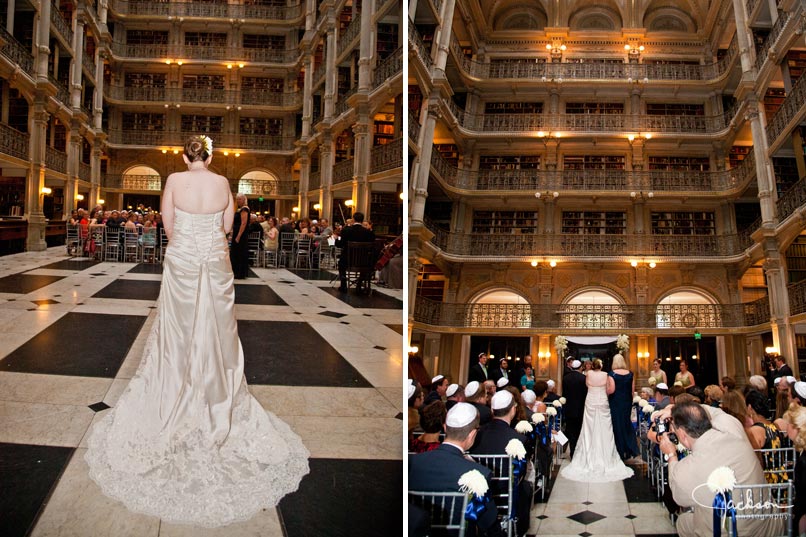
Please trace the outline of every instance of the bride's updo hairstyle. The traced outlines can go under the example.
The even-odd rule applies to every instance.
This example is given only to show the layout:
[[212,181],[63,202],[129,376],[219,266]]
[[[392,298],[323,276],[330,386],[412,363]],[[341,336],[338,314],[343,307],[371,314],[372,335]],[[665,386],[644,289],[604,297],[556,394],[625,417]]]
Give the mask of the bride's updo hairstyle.
[[602,363],[601,359],[597,358],[593,360],[592,365],[593,369],[597,371],[601,370],[603,366]]
[[190,162],[201,161],[206,161],[210,156],[205,147],[204,136],[191,136],[186,142],[184,146],[184,153]]

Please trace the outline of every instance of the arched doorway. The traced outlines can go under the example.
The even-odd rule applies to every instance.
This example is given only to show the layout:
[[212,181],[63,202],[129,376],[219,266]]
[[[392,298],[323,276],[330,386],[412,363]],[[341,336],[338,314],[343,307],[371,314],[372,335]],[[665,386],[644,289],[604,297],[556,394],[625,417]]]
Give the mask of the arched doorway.
[[142,165],[138,165],[127,169],[122,175],[121,182],[121,186],[124,191],[123,197],[123,201],[121,209],[136,210],[139,208],[159,210],[160,204],[160,194],[162,190],[162,179],[159,173],[154,169],[148,166]]
[[[621,298],[606,289],[593,287],[580,290],[568,297],[562,305],[560,323],[562,334],[568,341],[566,357],[572,356],[584,362],[598,359],[602,360],[604,370],[609,371],[613,357],[618,351],[615,344],[617,336],[626,325],[626,316],[625,307]],[[612,333],[593,336],[576,336],[574,330],[587,330],[589,329],[607,330]]]
[[[467,314],[470,318],[470,326],[479,327],[497,327],[506,326],[516,328],[529,328],[531,324],[531,307],[527,299],[517,292],[507,288],[497,288],[485,290],[472,299]],[[531,344],[531,338],[527,336],[483,335],[473,335],[470,339],[470,366],[476,363],[478,354],[484,352],[492,357],[488,364],[488,371],[499,367],[502,359],[508,359],[510,372],[514,370],[514,365],[530,352]]]
[[248,197],[248,203],[251,210],[257,214],[271,215],[276,216],[275,200],[270,198],[278,195],[278,182],[276,176],[268,172],[261,170],[254,170],[245,174],[239,179],[237,191],[244,194]]

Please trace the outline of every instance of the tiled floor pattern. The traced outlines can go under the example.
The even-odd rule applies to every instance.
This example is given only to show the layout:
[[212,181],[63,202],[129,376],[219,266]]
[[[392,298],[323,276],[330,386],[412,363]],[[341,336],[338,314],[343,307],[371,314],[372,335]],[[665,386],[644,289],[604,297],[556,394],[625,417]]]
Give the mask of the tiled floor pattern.
[[[663,504],[657,501],[647,479],[641,475],[640,468],[635,466],[636,475],[629,480],[607,483],[584,483],[571,481],[558,474],[547,502],[534,505],[531,514],[530,527],[527,535],[544,537],[595,536],[618,536],[663,537],[677,535]],[[562,465],[568,464],[568,460],[562,459]]]
[[84,457],[88,428],[115,403],[138,367],[147,334],[154,319],[161,277],[160,266],[66,260],[62,248],[0,257],[0,534],[4,536],[282,536],[399,535],[402,516],[402,450],[400,413],[402,409],[402,290],[376,289],[371,297],[345,296],[332,291],[338,284],[329,272],[253,268],[253,277],[236,284],[236,314],[245,354],[245,370],[251,391],[266,409],[280,415],[302,438],[311,453],[311,470],[297,492],[283,499],[278,508],[266,510],[247,522],[213,530],[165,524],[156,518],[132,514],[120,504],[105,497],[88,476]]

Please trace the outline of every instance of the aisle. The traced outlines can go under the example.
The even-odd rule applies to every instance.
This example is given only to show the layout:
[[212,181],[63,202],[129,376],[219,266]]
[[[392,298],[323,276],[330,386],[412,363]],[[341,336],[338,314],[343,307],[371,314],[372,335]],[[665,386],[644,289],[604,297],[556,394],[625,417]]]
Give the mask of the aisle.
[[[636,475],[629,480],[607,483],[584,483],[568,480],[558,474],[547,502],[536,504],[531,511],[531,522],[528,534],[542,537],[561,536],[620,536],[663,537],[677,535],[671,523],[667,511],[661,502],[657,501],[647,479],[642,476],[635,466]],[[563,465],[568,464],[568,460],[563,460]]]

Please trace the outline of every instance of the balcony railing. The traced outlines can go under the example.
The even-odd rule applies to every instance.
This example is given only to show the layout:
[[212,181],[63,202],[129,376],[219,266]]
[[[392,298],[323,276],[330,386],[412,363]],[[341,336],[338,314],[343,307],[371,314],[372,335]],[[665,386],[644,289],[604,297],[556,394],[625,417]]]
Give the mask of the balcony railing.
[[289,93],[251,89],[234,90],[194,88],[131,87],[115,86],[104,86],[104,92],[108,99],[131,102],[135,101],[169,103],[204,103],[226,105],[244,105],[294,107],[300,107],[302,103],[302,97],[299,92]]
[[70,26],[70,23],[65,20],[58,6],[52,4],[50,13],[51,15],[51,22],[58,32],[64,37],[66,42],[72,46],[73,38],[73,32]]
[[359,34],[361,25],[361,18],[360,14],[353,18],[349,25],[339,37],[337,48],[337,55],[340,56]]
[[[736,167],[728,170],[712,172],[704,172],[669,170],[632,171],[622,170],[560,170],[556,171],[527,169],[495,170],[473,170],[459,169],[448,163],[436,149],[431,155],[431,166],[441,179],[450,186],[466,190],[491,191],[589,190],[622,191],[717,192],[736,189],[755,178],[756,170],[752,153]],[[410,133],[413,120],[410,115]]]
[[122,175],[106,174],[102,180],[103,187],[113,189],[140,191],[162,191],[162,180],[160,175]]
[[[481,79],[517,79],[570,80],[614,80],[637,81],[641,80],[658,81],[706,81],[718,79],[729,71],[737,57],[738,47],[736,39],[732,41],[722,58],[715,63],[700,65],[676,64],[586,63],[554,63],[540,61],[544,58],[537,58],[533,61],[514,60],[491,63],[479,62],[466,56],[459,42],[454,35],[451,44],[451,51],[460,68],[471,77]],[[414,35],[410,26],[409,39]]]
[[806,312],[806,280],[801,281],[788,286],[788,291],[790,310],[790,315],[797,315]]
[[419,32],[413,22],[409,19],[408,27],[409,33],[410,49],[416,49],[418,56],[427,68],[429,69],[434,65],[430,55],[430,49],[424,42]]
[[624,330],[643,330],[664,329],[690,332],[696,329],[717,329],[750,327],[769,321],[769,308],[764,315],[761,301],[743,304],[614,304],[610,305],[596,304],[473,304],[437,302],[423,297],[417,297],[414,310],[414,321],[431,326],[466,328],[525,329]]
[[410,110],[408,112],[409,128],[408,130],[410,139],[416,143],[419,139],[419,135],[421,126],[419,122],[419,118],[417,114]]
[[315,171],[311,171],[309,175],[308,188],[309,191],[319,189],[321,186],[321,171],[317,170]]
[[800,208],[806,204],[806,177],[802,178],[789,189],[781,195],[777,202],[777,214],[779,221],[783,221]]
[[338,117],[346,111],[347,111],[349,107],[348,102],[349,97],[356,93],[358,87],[354,86],[341,95],[339,95],[338,99],[334,107],[334,117]]
[[354,161],[352,158],[340,162],[334,165],[332,184],[338,184],[350,181],[353,179],[354,165]]
[[371,150],[370,173],[377,173],[388,170],[402,167],[402,138],[397,138],[384,145],[374,146]]
[[711,258],[715,256],[736,256],[744,252],[738,235],[666,235],[644,234],[537,234],[533,232],[520,234],[466,233],[444,232],[431,241],[447,253],[458,256],[475,257],[494,257],[517,258],[549,255],[559,257],[603,257],[608,258],[630,256],[655,257],[694,257]]
[[768,144],[773,147],[778,137],[784,132],[793,119],[802,114],[806,105],[806,76],[801,76],[796,82],[780,107],[769,122],[766,128]]
[[2,48],[0,48],[0,53],[13,63],[20,66],[22,72],[26,73],[33,78],[33,66],[34,60],[29,50],[28,50],[8,32],[5,29],[4,24],[0,29],[0,38],[3,42]]
[[246,61],[251,62],[281,64],[295,64],[300,58],[301,52],[297,49],[245,48],[241,47],[153,44],[149,45],[139,44],[129,44],[113,42],[111,47],[114,54],[125,59],[143,58],[170,59],[191,59],[218,60],[228,62]]
[[184,17],[204,17],[246,19],[283,20],[287,21],[297,19],[303,15],[303,4],[288,6],[270,6],[201,2],[161,2],[150,0],[131,0],[127,1],[117,0],[111,3],[111,8],[116,12],[123,15],[146,15]]
[[79,164],[79,178],[84,181],[91,182],[92,177],[91,176],[91,165],[81,162]]
[[56,95],[56,99],[69,108],[71,107],[71,101],[69,92],[65,86],[60,81],[53,77],[54,76],[49,75],[49,79],[50,83],[54,85],[57,91]]
[[386,81],[402,71],[403,63],[403,47],[399,48],[389,56],[382,61],[376,66],[374,74],[374,87],[378,87]]
[[231,184],[237,184],[240,191],[251,195],[266,196],[289,195],[296,195],[299,193],[298,182],[294,181],[281,181],[269,180],[247,179],[242,178],[235,180],[230,180]]
[[94,60],[92,56],[88,52],[84,51],[82,55],[82,64],[85,70],[87,70],[94,79],[96,72],[96,65]]
[[45,163],[48,168],[61,173],[66,173],[67,156],[65,152],[61,151],[49,146],[46,146]]
[[778,19],[775,24],[774,24],[762,46],[757,50],[756,61],[756,69],[760,70],[767,58],[770,49],[777,41],[790,18],[792,12],[785,12],[778,10]]
[[[291,137],[264,135],[238,134],[210,133],[217,147],[228,147],[242,150],[247,149],[263,151],[293,151],[297,138]],[[109,142],[116,145],[156,146],[180,146],[184,144],[188,137],[199,134],[195,132],[162,131],[158,130],[149,131],[145,130],[117,130],[111,129],[109,133]]]
[[19,131],[5,124],[0,123],[0,153],[12,156],[24,160],[29,160],[29,135]]

